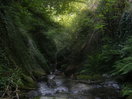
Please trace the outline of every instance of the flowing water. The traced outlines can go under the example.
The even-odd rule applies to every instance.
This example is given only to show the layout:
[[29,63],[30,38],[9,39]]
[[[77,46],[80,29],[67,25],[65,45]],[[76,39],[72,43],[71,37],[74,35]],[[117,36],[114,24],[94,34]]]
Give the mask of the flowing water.
[[[94,83],[86,82],[81,82],[77,80],[73,80],[67,79],[61,76],[49,75],[47,76],[48,80],[46,82],[44,81],[39,82],[38,85],[38,90],[35,90],[28,93],[29,99],[120,99],[120,95],[119,94],[120,88],[117,82],[109,80],[107,80],[103,82]],[[39,97],[36,97],[37,96]]]

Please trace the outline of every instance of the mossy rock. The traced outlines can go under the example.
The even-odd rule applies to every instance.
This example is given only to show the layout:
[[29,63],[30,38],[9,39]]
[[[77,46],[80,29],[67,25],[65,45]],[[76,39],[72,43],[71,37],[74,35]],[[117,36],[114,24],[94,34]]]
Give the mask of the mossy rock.
[[126,98],[128,99],[132,99],[132,95],[130,95]]
[[78,74],[77,79],[84,80],[102,80],[104,78],[100,75],[79,75]]
[[40,97],[34,97],[36,98],[32,98],[35,99],[40,99]]
[[35,70],[34,72],[33,70],[33,74],[35,78],[40,78],[42,76],[46,75],[45,71],[41,70]]
[[25,89],[35,89],[37,86],[37,82],[35,80],[34,81],[32,77],[25,75],[23,75],[23,80],[22,78],[23,85],[20,86],[20,88]]

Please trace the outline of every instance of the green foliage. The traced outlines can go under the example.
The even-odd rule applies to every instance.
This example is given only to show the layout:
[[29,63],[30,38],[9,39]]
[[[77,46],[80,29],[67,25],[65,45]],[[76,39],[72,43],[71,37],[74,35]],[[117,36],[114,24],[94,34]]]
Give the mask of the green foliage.
[[104,35],[106,35],[112,38],[113,39],[118,39],[118,35],[119,36],[117,32],[118,28],[117,27],[119,26],[121,17],[122,17],[122,14],[125,8],[126,4],[126,0],[101,0],[98,10],[97,10],[99,14],[98,15],[103,21],[104,25],[105,23],[104,31]]
[[[4,88],[2,90],[9,85],[11,88],[17,86],[26,86],[28,79],[22,79],[21,73],[27,76],[28,75],[30,79],[32,79],[33,84],[34,82],[37,78],[45,73],[49,73],[53,67],[56,49],[56,47],[54,41],[49,37],[47,33],[49,29],[54,28],[59,25],[51,20],[48,14],[45,10],[45,9],[40,6],[41,7],[37,7],[42,4],[40,2],[36,3],[38,1],[34,0],[33,1],[35,2],[27,1],[29,0],[18,1],[10,0],[9,4],[8,5],[7,0],[2,0],[2,3],[0,3],[0,54],[0,82],[1,82],[0,86]],[[21,85],[21,80],[26,85]],[[40,71],[44,73],[38,74],[38,73]]]
[[125,84],[122,91],[123,96],[128,95],[132,95],[132,85],[130,84]]
[[[49,69],[50,66],[49,65],[51,61],[53,63],[54,54],[56,50],[56,48],[53,41],[47,36],[46,32],[47,32],[49,28],[54,27],[53,23],[51,22],[50,18],[46,18],[48,17],[48,14],[44,15],[43,12],[43,11],[38,10],[35,6],[30,3],[32,5],[23,5],[24,1],[22,2],[13,2],[12,5],[8,6],[11,8],[6,10],[4,9],[1,10],[5,10],[5,14],[2,15],[8,20],[6,26],[8,30],[7,32],[8,36],[7,34],[4,38],[8,37],[7,41],[11,48],[10,50],[9,46],[7,46],[8,52],[6,52],[10,55],[11,59],[12,60],[14,61],[16,65],[20,66],[26,73],[29,73],[29,75],[32,75],[32,72],[39,67],[45,70],[47,72],[51,71]],[[4,19],[3,21],[2,19],[3,23],[5,23]],[[37,6],[40,4],[38,3],[36,4],[38,4]],[[30,72],[28,71],[29,69],[30,71]]]
[[95,54],[97,55],[89,56],[88,57],[88,61],[90,61],[86,64],[85,65],[85,69],[82,71],[80,72],[85,73],[90,73],[88,74],[93,73],[98,73],[99,72],[101,68],[100,68],[102,61],[102,59],[103,61],[105,57],[104,57],[100,54]]
[[129,37],[129,38],[124,45],[121,50],[121,55],[122,53],[121,58],[121,59],[116,62],[115,65],[116,69],[115,74],[120,74],[121,75],[126,74],[130,72],[132,72],[132,37]]
[[116,61],[120,58],[120,54],[119,49],[115,49],[114,46],[107,44],[103,46],[102,46],[101,50],[97,52],[94,53],[96,54],[88,55],[89,56],[85,59],[87,60],[85,61],[83,70],[81,70],[81,73],[88,74],[94,74],[98,73],[96,74],[110,73],[110,70],[111,72],[114,68],[113,66]]
[[8,86],[12,88],[16,88],[18,86],[23,84],[21,78],[22,73],[20,69],[5,69],[7,70],[0,68],[0,77],[1,75],[0,80],[0,87],[1,85],[0,89],[2,89],[4,91],[6,88]]
[[[1,0],[0,3],[0,56],[0,74],[1,76],[0,81],[0,85],[3,89],[8,85],[15,87],[16,85],[24,87],[31,87],[35,86],[36,82],[34,80],[40,76],[50,72],[56,69],[54,65],[58,65],[59,69],[63,68],[68,71],[73,71],[73,73],[80,69],[79,74],[85,74],[79,76],[79,79],[87,79],[96,80],[101,79],[100,74],[114,72],[113,74],[117,76],[121,76],[128,75],[132,70],[132,36],[127,41],[127,37],[131,35],[131,10],[124,11],[126,4],[126,0],[31,0]],[[130,94],[127,84],[123,91],[124,95]],[[87,76],[87,74],[93,75],[95,76]],[[26,85],[21,85],[22,83]],[[79,67],[84,66],[81,68]]]
[[127,73],[132,71],[132,62],[131,64],[132,60],[132,57],[128,57],[126,58],[125,58],[117,62],[116,61],[116,66],[117,72],[115,73],[119,74],[117,73],[122,74],[127,74]]

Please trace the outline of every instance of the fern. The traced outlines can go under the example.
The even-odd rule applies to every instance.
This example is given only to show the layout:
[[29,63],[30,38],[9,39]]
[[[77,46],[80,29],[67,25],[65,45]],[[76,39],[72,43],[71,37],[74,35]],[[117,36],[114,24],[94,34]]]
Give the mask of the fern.
[[126,74],[132,71],[132,37],[129,37],[129,38],[126,42],[124,46],[121,51],[123,58],[115,63],[115,65],[116,69],[115,74],[121,74],[119,75]]
[[132,84],[125,84],[123,89],[122,92],[123,96],[128,95],[132,95]]

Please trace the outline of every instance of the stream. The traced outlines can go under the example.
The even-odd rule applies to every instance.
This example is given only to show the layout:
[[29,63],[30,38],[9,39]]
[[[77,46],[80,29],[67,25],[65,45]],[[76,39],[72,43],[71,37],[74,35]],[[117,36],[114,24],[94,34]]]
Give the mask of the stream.
[[28,95],[29,99],[120,99],[120,93],[119,95],[120,89],[120,88],[119,84],[115,81],[110,80],[106,79],[105,81],[101,82],[94,82],[84,81],[74,80],[68,79],[62,76],[52,75],[48,75],[47,77],[47,81],[42,81],[38,82],[38,88],[37,90],[33,90],[29,92],[28,91]]

